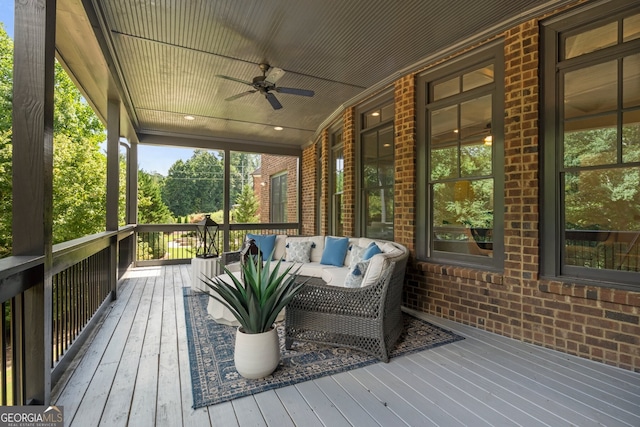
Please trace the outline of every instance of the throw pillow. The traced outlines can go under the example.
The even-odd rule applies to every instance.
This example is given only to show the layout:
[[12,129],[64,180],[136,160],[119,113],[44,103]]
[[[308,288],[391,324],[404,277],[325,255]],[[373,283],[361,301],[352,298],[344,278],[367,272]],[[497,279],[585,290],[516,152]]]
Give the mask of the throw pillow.
[[290,262],[309,263],[310,261],[310,256],[312,245],[315,244],[311,241],[289,241],[286,246],[286,261]]
[[356,288],[361,287],[362,282],[369,264],[369,261],[362,261],[355,264],[350,270],[345,280],[344,286],[350,288]]
[[273,254],[276,240],[276,235],[259,235],[247,233],[246,238],[247,240],[254,239],[255,243],[262,252],[262,259],[265,261],[272,258]]
[[349,266],[350,268],[356,265],[357,263],[362,261],[364,253],[367,248],[368,247],[362,247],[357,245],[353,245],[350,247],[351,255],[351,260]]
[[368,260],[377,254],[382,253],[382,252],[375,242],[372,242],[366,249],[363,255],[362,259],[364,260]]
[[347,237],[341,238],[337,237],[327,236],[325,239],[325,244],[320,264],[327,265],[331,265],[341,267],[344,265],[345,256],[348,249],[349,240]]

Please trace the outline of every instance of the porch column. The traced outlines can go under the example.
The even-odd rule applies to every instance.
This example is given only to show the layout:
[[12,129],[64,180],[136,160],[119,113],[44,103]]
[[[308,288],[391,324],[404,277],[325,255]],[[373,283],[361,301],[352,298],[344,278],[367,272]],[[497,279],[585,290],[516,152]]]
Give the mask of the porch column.
[[127,174],[128,185],[127,188],[127,209],[126,222],[129,224],[137,224],[137,211],[138,205],[137,201],[138,193],[138,145],[136,141],[130,140],[129,156],[127,166],[128,167]]
[[[107,111],[107,164],[106,219],[106,231],[118,231],[119,180],[119,150],[120,128],[120,101],[109,97]],[[117,273],[118,263],[117,256],[118,252],[117,247],[117,236],[114,236],[111,241],[110,249],[108,277],[113,300],[117,297]]]
[[[23,343],[17,342],[13,345],[24,345],[24,403],[49,405],[51,390],[52,294],[52,269],[53,167],[53,113],[56,0],[45,1],[15,2],[15,24],[13,87],[13,160],[13,181],[12,250],[14,256],[44,256],[43,268],[32,287],[24,293],[24,322],[16,317],[17,340],[24,339]],[[21,395],[16,400],[21,404]]]

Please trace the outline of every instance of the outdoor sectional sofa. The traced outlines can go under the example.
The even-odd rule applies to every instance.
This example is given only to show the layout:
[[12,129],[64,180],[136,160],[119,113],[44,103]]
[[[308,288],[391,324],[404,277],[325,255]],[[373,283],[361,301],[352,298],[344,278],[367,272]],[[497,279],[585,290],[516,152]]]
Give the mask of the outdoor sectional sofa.
[[[344,247],[345,241],[332,236],[291,236],[278,235],[275,239],[273,254],[274,259],[284,259],[283,265],[300,264],[299,275],[313,277],[285,310],[285,345],[289,350],[295,340],[317,342],[359,349],[388,363],[389,353],[403,330],[403,322],[401,308],[402,289],[409,252],[407,248],[395,242],[365,238],[349,238],[346,252],[342,259],[342,251],[338,246]],[[292,261],[286,257],[292,254],[292,246],[300,246],[296,242],[312,242],[308,262]],[[375,253],[367,260],[363,276],[356,281],[349,280],[357,265],[364,263],[359,259],[368,249]],[[238,254],[223,254],[221,261],[233,270],[237,269]],[[333,264],[326,263],[330,257]]]

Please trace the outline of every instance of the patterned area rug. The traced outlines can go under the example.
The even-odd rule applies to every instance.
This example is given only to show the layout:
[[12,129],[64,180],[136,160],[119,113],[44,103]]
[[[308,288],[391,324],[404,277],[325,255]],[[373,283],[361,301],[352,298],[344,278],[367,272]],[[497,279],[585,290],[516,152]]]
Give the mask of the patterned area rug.
[[[194,408],[212,405],[247,395],[286,386],[369,365],[378,362],[376,358],[355,350],[333,347],[308,343],[295,342],[292,350],[285,350],[284,345],[284,324],[278,325],[282,358],[280,364],[272,375],[263,379],[249,380],[240,376],[235,369],[233,357],[236,328],[218,324],[207,316],[208,295],[199,293],[192,293],[190,288],[184,288],[184,298],[187,334],[194,401]],[[424,350],[463,339],[464,338],[426,322],[405,314],[404,319],[404,331],[391,354],[391,358]]]

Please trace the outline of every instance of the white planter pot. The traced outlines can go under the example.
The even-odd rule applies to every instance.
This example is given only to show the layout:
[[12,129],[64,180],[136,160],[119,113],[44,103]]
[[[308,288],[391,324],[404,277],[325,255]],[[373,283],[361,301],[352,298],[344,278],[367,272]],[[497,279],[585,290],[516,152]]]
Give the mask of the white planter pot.
[[256,334],[245,334],[239,326],[236,333],[234,360],[236,369],[241,376],[250,379],[256,379],[265,377],[271,374],[277,367],[281,356],[277,331],[275,327],[267,332]]

